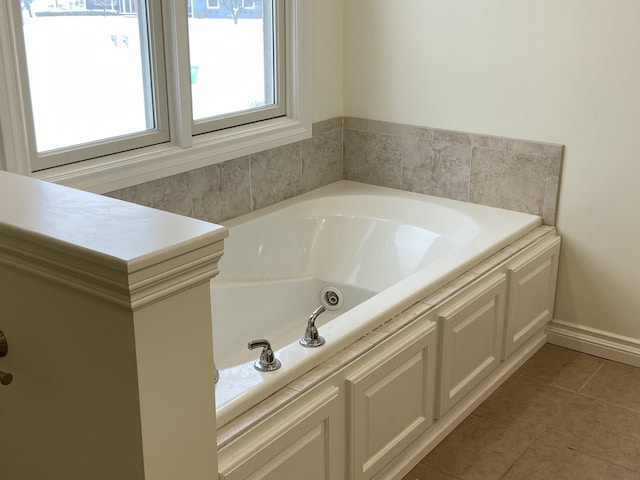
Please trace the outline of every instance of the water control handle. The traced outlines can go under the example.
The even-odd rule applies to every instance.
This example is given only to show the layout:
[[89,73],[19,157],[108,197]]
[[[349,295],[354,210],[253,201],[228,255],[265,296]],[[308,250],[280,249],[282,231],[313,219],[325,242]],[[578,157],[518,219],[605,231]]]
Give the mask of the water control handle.
[[263,348],[259,359],[253,364],[257,371],[266,372],[277,370],[281,367],[281,362],[276,358],[269,341],[265,339],[256,339],[248,342],[248,349]]
[[300,345],[307,348],[313,348],[321,346],[325,343],[325,339],[321,336],[320,336],[317,328],[315,324],[318,316],[326,310],[325,306],[321,305],[310,315],[305,332],[304,336],[299,340]]

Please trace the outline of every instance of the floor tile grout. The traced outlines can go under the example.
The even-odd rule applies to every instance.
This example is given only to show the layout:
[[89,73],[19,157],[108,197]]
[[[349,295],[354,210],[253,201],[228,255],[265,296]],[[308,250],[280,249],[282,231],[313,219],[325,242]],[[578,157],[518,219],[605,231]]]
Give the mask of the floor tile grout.
[[580,393],[589,383],[597,374],[603,367],[605,362],[601,362],[593,373],[582,385],[576,392],[576,393]]
[[501,480],[505,478],[513,468],[520,459],[528,452],[532,449],[535,444],[539,441],[539,437],[535,435],[533,442],[512,462],[501,476],[496,480]]
[[640,414],[640,410],[632,408],[628,406],[606,400],[593,395],[590,395],[582,393],[577,393],[577,395],[594,400],[612,407],[620,408],[634,413]]

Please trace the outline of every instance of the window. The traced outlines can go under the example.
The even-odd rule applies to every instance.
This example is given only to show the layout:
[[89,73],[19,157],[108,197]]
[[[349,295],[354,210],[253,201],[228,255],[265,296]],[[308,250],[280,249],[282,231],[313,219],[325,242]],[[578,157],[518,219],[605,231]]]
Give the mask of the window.
[[198,133],[217,130],[242,122],[246,123],[285,115],[285,80],[279,73],[285,70],[283,50],[277,46],[284,44],[284,18],[273,0],[263,0],[263,14],[258,18],[242,18],[242,0],[221,0],[226,18],[194,18],[189,20],[189,54],[191,62],[191,84],[193,117],[195,122],[194,131]]
[[[62,8],[47,0],[32,0],[28,9],[22,9],[20,0],[0,4],[0,71],[8,81],[0,87],[0,101],[10,108],[0,110],[0,127],[6,169],[95,191],[107,191],[310,137],[310,127],[303,48],[309,28],[301,28],[308,17],[307,0],[187,0],[172,2],[161,0],[124,0],[65,2]],[[250,15],[236,15],[230,5],[238,1],[237,13],[248,7],[255,11]],[[208,8],[218,5],[219,15]]]
[[[113,9],[114,3],[102,1],[87,2],[86,7],[60,10],[49,3],[39,11],[37,2],[30,2],[31,16],[23,18],[21,31],[23,40],[36,150],[40,157],[34,163],[37,168],[45,168],[163,142],[169,140],[166,96],[162,74],[164,70],[160,19],[152,23],[159,13],[152,2],[138,1],[136,10],[119,12]],[[90,15],[98,10],[102,15]]]
[[217,9],[220,8],[219,1],[220,0],[207,0],[207,8],[213,9]]

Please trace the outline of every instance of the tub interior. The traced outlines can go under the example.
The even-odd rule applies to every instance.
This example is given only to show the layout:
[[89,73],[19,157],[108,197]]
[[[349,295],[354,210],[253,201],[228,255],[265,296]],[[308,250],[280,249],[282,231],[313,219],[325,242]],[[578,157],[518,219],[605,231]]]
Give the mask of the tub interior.
[[[336,286],[344,294],[344,305],[338,310],[328,310],[319,317],[317,325],[321,326],[411,274],[446,256],[473,238],[477,225],[469,217],[452,210],[431,205],[431,218],[427,222],[423,217],[429,214],[424,203],[412,206],[422,209],[424,216],[409,215],[412,205],[398,203],[391,197],[383,202],[370,195],[351,195],[346,197],[327,197],[296,203],[277,210],[243,217],[228,223],[229,235],[220,264],[220,275],[213,281],[212,300],[214,347],[217,368],[222,369],[255,359],[256,353],[247,350],[246,345],[249,340],[268,337],[276,347],[297,341],[304,331],[308,317],[321,303],[320,292],[327,286]],[[440,232],[433,231],[434,225],[440,228]]]
[[[455,211],[441,212],[431,215],[432,220],[448,215],[454,228],[437,230],[422,218],[403,221],[401,216],[408,213],[409,207],[398,204],[396,211],[374,207],[381,202],[362,196],[350,196],[347,201],[355,203],[351,207],[337,203],[335,198],[307,201],[261,217],[225,225],[229,227],[230,232],[220,264],[220,274],[216,281],[259,281],[310,276],[324,281],[344,284],[375,291],[380,291],[452,252],[473,239],[477,231],[477,225],[470,217]],[[369,203],[368,209],[355,207]],[[429,212],[422,212],[427,218]]]

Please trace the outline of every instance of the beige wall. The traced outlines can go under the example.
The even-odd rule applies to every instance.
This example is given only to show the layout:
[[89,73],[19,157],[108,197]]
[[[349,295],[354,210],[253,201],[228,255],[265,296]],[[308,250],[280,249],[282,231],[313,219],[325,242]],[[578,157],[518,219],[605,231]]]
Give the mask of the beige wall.
[[312,108],[312,121],[316,122],[342,116],[343,112],[343,9],[344,0],[314,0],[310,2],[312,9],[312,23],[313,27],[312,42],[312,92],[313,97]]
[[564,239],[555,318],[640,340],[640,296],[636,294],[640,264],[640,215],[635,191],[640,172],[637,143],[640,120],[640,28],[640,3],[636,0],[546,0],[527,1],[501,0],[401,0],[395,3],[381,0],[344,0],[344,115],[566,144],[565,160],[560,193],[558,228]]

